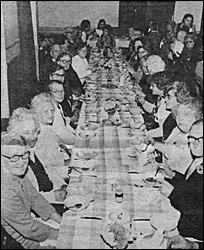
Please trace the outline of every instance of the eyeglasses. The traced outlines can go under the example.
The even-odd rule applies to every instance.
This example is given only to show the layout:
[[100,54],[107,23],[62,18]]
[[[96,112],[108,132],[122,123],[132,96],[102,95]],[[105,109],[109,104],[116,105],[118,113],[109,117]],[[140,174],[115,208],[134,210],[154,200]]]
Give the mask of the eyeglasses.
[[165,97],[169,99],[172,97],[177,97],[174,95],[166,94]]
[[30,152],[29,151],[27,152],[23,153],[25,154],[19,155],[14,155],[11,157],[1,154],[2,156],[8,159],[12,162],[16,162],[19,161],[20,158],[24,160],[28,159],[30,156]]
[[60,58],[60,61],[64,64],[70,64],[71,62],[71,60],[61,60]]
[[203,137],[199,137],[197,138],[193,136],[189,136],[191,135],[187,136],[189,142],[193,143],[194,142],[202,142],[203,141]]
[[57,91],[52,90],[50,91],[56,94],[64,94],[66,92],[63,90],[59,91],[55,90]]

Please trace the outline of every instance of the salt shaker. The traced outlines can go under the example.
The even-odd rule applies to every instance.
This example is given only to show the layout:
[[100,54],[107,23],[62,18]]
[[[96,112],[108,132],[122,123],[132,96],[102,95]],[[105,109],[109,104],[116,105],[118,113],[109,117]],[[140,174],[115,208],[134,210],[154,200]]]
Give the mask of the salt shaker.
[[120,188],[116,188],[115,193],[115,201],[118,203],[122,203],[123,201],[123,190]]

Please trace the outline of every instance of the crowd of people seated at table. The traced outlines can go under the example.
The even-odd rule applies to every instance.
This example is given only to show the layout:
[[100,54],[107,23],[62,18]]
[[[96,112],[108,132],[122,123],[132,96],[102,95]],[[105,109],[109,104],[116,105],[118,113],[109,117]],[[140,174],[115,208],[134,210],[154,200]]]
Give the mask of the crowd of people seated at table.
[[[39,243],[49,239],[57,239],[58,231],[36,219],[31,211],[35,212],[44,220],[52,219],[60,223],[61,217],[52,206],[58,201],[63,202],[67,196],[66,188],[69,183],[68,167],[71,155],[71,149],[75,142],[75,138],[87,77],[96,72],[99,64],[90,65],[89,60],[91,52],[91,40],[96,39],[96,48],[100,52],[108,48],[111,52],[116,45],[111,26],[107,24],[105,19],[99,20],[98,25],[95,29],[91,29],[91,21],[84,19],[78,27],[66,27],[63,41],[49,40],[46,36],[41,39],[39,54],[40,66],[39,93],[35,95],[28,105],[29,107],[19,107],[12,112],[7,129],[1,135],[2,153],[1,151],[2,200],[1,224],[5,230],[25,248],[44,248]],[[167,24],[166,34],[162,34],[159,29],[159,24],[152,20],[144,33],[139,28],[130,27],[128,31],[129,41],[129,50],[122,50],[121,56],[126,68],[125,74],[131,79],[135,102],[142,108],[147,136],[146,143],[151,146],[151,151],[155,150],[161,154],[163,166],[160,172],[166,177],[161,187],[161,192],[170,198],[172,205],[181,212],[181,217],[178,227],[180,235],[168,239],[168,247],[185,249],[202,247],[200,243],[189,241],[183,237],[193,237],[198,240],[202,240],[203,224],[202,226],[203,210],[202,190],[203,186],[203,134],[202,130],[203,122],[203,75],[202,38],[197,34],[193,23],[194,17],[190,14],[186,14],[181,23],[177,24],[172,21]],[[179,51],[175,49],[178,43],[183,50]]]

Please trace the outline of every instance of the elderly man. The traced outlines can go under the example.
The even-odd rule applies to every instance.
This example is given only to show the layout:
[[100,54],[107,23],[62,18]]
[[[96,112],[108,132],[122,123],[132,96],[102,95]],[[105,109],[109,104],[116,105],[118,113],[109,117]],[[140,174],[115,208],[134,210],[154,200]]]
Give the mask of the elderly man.
[[40,68],[41,74],[41,76],[42,82],[45,86],[47,81],[48,81],[49,77],[48,78],[50,69],[51,68],[56,64],[56,60],[60,53],[61,53],[62,49],[60,44],[52,44],[50,49],[50,53],[48,53],[46,58],[45,61],[44,65],[43,65],[41,70]]
[[37,192],[25,174],[27,169],[30,155],[29,148],[25,143],[25,140],[20,136],[10,133],[4,133],[1,136],[1,224],[8,233],[26,249],[35,249],[40,248],[40,244],[48,239],[56,240],[58,236],[58,229],[55,229],[35,219],[31,214],[31,209],[35,212],[45,221],[51,219],[59,223],[61,222],[61,217],[42,195]]
[[74,129],[70,126],[70,119],[69,117],[65,117],[64,114],[63,110],[60,104],[64,99],[65,95],[64,87],[62,83],[56,80],[52,80],[48,87],[49,92],[52,97],[54,101],[55,110],[54,113],[54,120],[52,126],[52,130],[59,138],[62,142],[63,143],[67,145],[73,145],[75,140],[75,133]]

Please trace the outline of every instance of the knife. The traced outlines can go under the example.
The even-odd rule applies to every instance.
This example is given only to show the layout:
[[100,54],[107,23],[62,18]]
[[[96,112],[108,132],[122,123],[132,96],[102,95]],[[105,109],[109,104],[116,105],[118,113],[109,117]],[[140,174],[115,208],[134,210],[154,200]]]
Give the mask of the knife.
[[85,216],[83,217],[79,217],[82,219],[92,219],[101,220],[103,219],[99,217],[89,216],[91,217]]
[[136,218],[132,220],[134,221],[150,221],[150,219],[143,219],[145,218],[141,219],[143,218],[139,219],[140,218],[136,219]]

